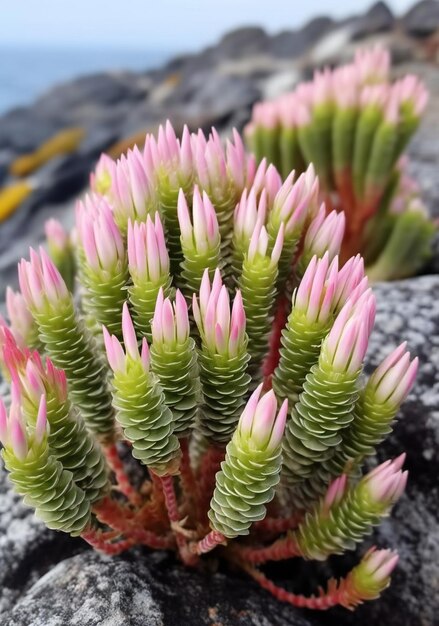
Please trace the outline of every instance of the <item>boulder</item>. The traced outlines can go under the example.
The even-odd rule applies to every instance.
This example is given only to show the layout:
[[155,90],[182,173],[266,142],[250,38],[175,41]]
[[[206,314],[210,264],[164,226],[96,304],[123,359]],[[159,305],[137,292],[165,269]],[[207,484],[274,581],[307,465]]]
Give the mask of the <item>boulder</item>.
[[425,37],[435,32],[439,29],[439,2],[436,0],[422,0],[414,5],[405,15],[402,19],[402,25],[406,33],[415,37]]
[[361,39],[379,33],[390,31],[395,26],[395,19],[393,13],[385,2],[380,1],[375,4],[363,15],[356,20],[356,31],[355,29],[354,39]]

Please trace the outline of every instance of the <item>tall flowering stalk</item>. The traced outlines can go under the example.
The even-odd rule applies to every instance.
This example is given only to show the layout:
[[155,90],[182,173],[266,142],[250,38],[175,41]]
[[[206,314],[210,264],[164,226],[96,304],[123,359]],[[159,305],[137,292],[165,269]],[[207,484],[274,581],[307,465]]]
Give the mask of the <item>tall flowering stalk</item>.
[[[404,454],[363,475],[360,467],[391,430],[400,405],[413,385],[417,364],[402,344],[364,381],[362,376],[363,362],[374,321],[375,303],[360,254],[342,262],[339,255],[346,223],[344,214],[325,210],[313,165],[301,174],[287,173],[284,181],[274,166],[246,155],[238,134],[224,148],[215,130],[207,137],[184,130],[180,140],[168,122],[155,137],[148,135],[143,152],[136,148],[117,162],[102,156],[91,179],[92,193],[78,203],[75,236],[67,240],[53,222],[48,227],[50,256],[42,249],[19,263],[20,294],[7,290],[8,323],[0,319],[0,363],[12,390],[9,409],[0,401],[0,437],[3,460],[15,489],[49,527],[79,536],[99,550],[112,556],[136,545],[175,551],[187,566],[196,567],[205,554],[215,550],[284,602],[321,610],[337,605],[351,608],[376,597],[387,587],[398,556],[387,550],[371,549],[342,580],[333,580],[318,595],[304,596],[278,588],[257,568],[260,563],[288,558],[321,560],[354,548],[391,509],[405,487]],[[306,142],[311,154],[319,137],[325,145],[316,166],[324,168],[323,185],[338,181],[345,162],[355,160],[354,146],[337,146],[337,172],[328,167],[332,115],[345,134],[353,123],[358,102],[348,88],[338,104],[331,89],[331,72],[319,76],[315,94],[302,87],[317,127],[298,109],[303,126],[281,134],[281,152],[286,159],[289,142]],[[373,89],[384,73],[365,57],[358,58],[360,80]],[[64,261],[73,248],[78,271],[77,294],[67,288]],[[126,469],[122,443],[138,462],[136,480]],[[259,135],[260,143],[276,154],[271,127]],[[408,102],[418,87],[410,82],[401,87],[400,99]],[[404,108],[406,135],[410,132],[416,110]],[[369,237],[369,254],[373,258],[373,242]],[[370,176],[361,183],[370,190]]]
[[254,107],[252,119],[246,129],[246,140],[260,162],[265,157],[287,176],[292,169],[302,173],[310,162],[314,165],[328,206],[344,211],[346,216],[346,229],[343,245],[344,260],[357,252],[367,253],[369,240],[374,242],[376,257],[384,252],[388,235],[382,238],[382,230],[390,230],[395,241],[394,255],[399,249],[402,263],[394,264],[390,252],[380,264],[374,266],[374,278],[382,280],[408,276],[417,271],[431,252],[431,241],[435,229],[425,213],[419,212],[410,216],[410,232],[401,227],[409,208],[407,202],[399,216],[392,214],[392,198],[399,194],[399,186],[395,179],[399,159],[420,122],[428,100],[428,94],[423,83],[411,74],[391,83],[389,76],[390,58],[388,52],[379,47],[368,50],[359,50],[351,63],[332,70],[316,71],[312,80],[298,85],[294,91],[273,101],[258,103]]

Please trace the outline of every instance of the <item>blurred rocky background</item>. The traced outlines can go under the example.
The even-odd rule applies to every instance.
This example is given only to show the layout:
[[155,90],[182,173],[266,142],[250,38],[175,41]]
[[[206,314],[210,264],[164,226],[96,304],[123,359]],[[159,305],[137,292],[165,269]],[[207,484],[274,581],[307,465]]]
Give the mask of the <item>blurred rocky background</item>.
[[[86,188],[91,168],[103,150],[115,158],[168,117],[178,129],[186,122],[191,129],[216,127],[224,134],[247,123],[254,102],[280,94],[311,74],[315,68],[349,59],[356,47],[382,43],[391,50],[396,75],[412,72],[424,77],[432,97],[420,130],[410,147],[411,168],[422,188],[427,207],[439,217],[439,1],[423,0],[397,18],[383,1],[373,5],[367,12],[339,21],[320,15],[296,31],[286,30],[271,36],[261,28],[241,28],[225,35],[219,42],[197,53],[176,57],[159,69],[134,72],[109,72],[85,76],[50,90],[29,106],[9,110],[0,119],[0,301],[7,283],[16,284],[16,260],[42,239],[44,220],[53,215],[68,225],[72,223],[74,198]],[[377,286],[378,312],[369,368],[405,338],[422,361],[417,386],[402,410],[402,418],[381,456],[407,451],[411,478],[406,496],[373,539],[383,546],[398,547],[402,559],[391,586],[380,601],[360,608],[355,615],[340,610],[321,615],[296,610],[276,602],[245,578],[213,569],[198,574],[185,571],[165,554],[135,553],[109,560],[91,552],[79,541],[45,530],[10,492],[4,475],[0,471],[0,624],[7,626],[61,626],[68,625],[142,626],[228,625],[283,626],[387,624],[391,626],[434,626],[439,623],[439,373],[439,248],[424,276],[397,283]],[[281,583],[303,589],[302,569],[293,561],[272,573]],[[325,569],[314,568],[317,584]]]

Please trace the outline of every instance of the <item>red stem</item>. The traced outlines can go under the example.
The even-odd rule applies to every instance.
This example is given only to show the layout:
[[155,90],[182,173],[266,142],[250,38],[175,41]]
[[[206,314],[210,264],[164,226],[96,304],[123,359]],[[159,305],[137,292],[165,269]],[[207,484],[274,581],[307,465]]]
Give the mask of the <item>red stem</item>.
[[174,534],[182,561],[187,565],[191,566],[195,565],[197,559],[189,550],[187,541],[183,534],[183,531],[178,528],[180,521],[177,498],[176,497],[174,486],[174,476],[167,475],[160,477],[167,510],[172,529],[174,530]]
[[339,604],[346,605],[343,601],[343,580],[339,588],[336,583],[328,586],[327,594],[322,590],[320,596],[312,596],[308,597],[298,594],[292,593],[276,585],[271,581],[261,572],[252,566],[240,563],[241,567],[255,580],[265,589],[271,593],[278,600],[289,603],[296,607],[318,610],[326,610]]
[[299,556],[301,555],[296,543],[292,536],[288,535],[277,540],[269,546],[258,548],[247,546],[234,546],[233,549],[242,559],[250,563],[257,564],[263,563],[267,561],[276,561],[283,560]]
[[297,528],[298,524],[302,521],[303,515],[296,514],[286,518],[281,518],[267,517],[261,521],[255,522],[253,527],[259,531],[267,532],[272,533],[283,533],[289,530]]
[[194,550],[199,555],[209,552],[215,548],[219,545],[227,542],[227,540],[223,534],[217,531],[213,530],[196,544]]
[[180,445],[182,454],[180,467],[182,488],[184,493],[184,500],[190,510],[193,510],[193,506],[197,504],[198,500],[196,497],[197,491],[197,487],[195,478],[190,459],[189,448],[189,439],[186,437],[180,439]]
[[211,445],[205,452],[201,462],[201,466],[199,472],[199,487],[198,496],[200,516],[200,520],[201,524],[207,524],[207,515],[215,486],[216,474],[220,469],[220,465],[225,456],[225,448],[217,446]]
[[119,531],[137,543],[146,545],[151,548],[160,549],[172,549],[174,546],[174,540],[168,536],[160,536],[152,532],[139,527],[135,524],[136,520],[127,515],[127,509],[115,501],[109,498],[106,498],[94,506],[94,512],[100,521],[106,524],[112,528]]
[[264,388],[267,390],[271,388],[271,378],[278,364],[280,356],[281,336],[282,331],[285,326],[287,319],[288,299],[283,293],[278,299],[270,340],[269,350],[266,358],[263,364]]
[[90,529],[81,533],[81,537],[95,549],[109,555],[117,555],[135,545],[135,541],[132,539],[126,539],[113,542],[110,541],[111,535],[115,536],[115,533],[104,533],[98,530]]
[[114,473],[118,489],[134,505],[138,506],[142,503],[142,499],[139,493],[133,487],[125,470],[124,465],[119,455],[116,444],[111,444],[103,447],[104,453],[109,466]]

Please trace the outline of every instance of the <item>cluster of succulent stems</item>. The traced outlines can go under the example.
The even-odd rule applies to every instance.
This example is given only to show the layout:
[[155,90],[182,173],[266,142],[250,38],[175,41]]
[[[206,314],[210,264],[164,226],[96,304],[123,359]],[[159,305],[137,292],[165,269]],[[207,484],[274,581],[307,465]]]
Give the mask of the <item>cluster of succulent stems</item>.
[[404,454],[363,474],[361,467],[391,430],[399,408],[414,383],[417,366],[402,343],[365,379],[362,369],[375,314],[375,302],[360,254],[340,261],[345,225],[345,214],[326,210],[313,165],[298,177],[290,173],[283,179],[275,167],[246,153],[238,133],[224,147],[215,131],[208,137],[185,129],[179,139],[168,122],[155,136],[147,135],[143,150],[136,148],[116,162],[103,155],[91,179],[91,192],[77,204],[75,231],[70,238],[54,220],[47,225],[49,255],[43,248],[19,264],[20,292],[7,291],[8,320],[0,323],[0,365],[12,389],[8,402],[0,404],[0,437],[3,461],[13,486],[49,528],[80,536],[97,550],[113,556],[138,545],[160,550],[174,550],[185,564],[194,568],[213,551],[244,571],[276,597],[297,606],[319,609],[340,605],[350,609],[377,596],[386,588],[399,556],[388,549],[370,549],[345,577],[308,598],[279,588],[259,569],[265,562],[296,558],[320,561],[356,547],[389,512],[404,490],[408,474],[402,469]]
[[345,211],[346,227],[341,252],[343,261],[359,251],[365,258],[369,277],[375,280],[389,280],[407,277],[419,270],[431,254],[431,244],[435,229],[420,198],[419,188],[410,175],[404,150],[420,122],[428,100],[428,94],[422,81],[412,74],[392,82],[390,76],[390,56],[387,50],[377,46],[371,49],[358,50],[353,61],[334,69],[317,70],[312,80],[300,83],[294,90],[273,100],[255,103],[251,120],[245,130],[247,142],[259,161],[266,157],[286,177],[292,169],[300,173],[312,162],[319,177],[327,207]]

